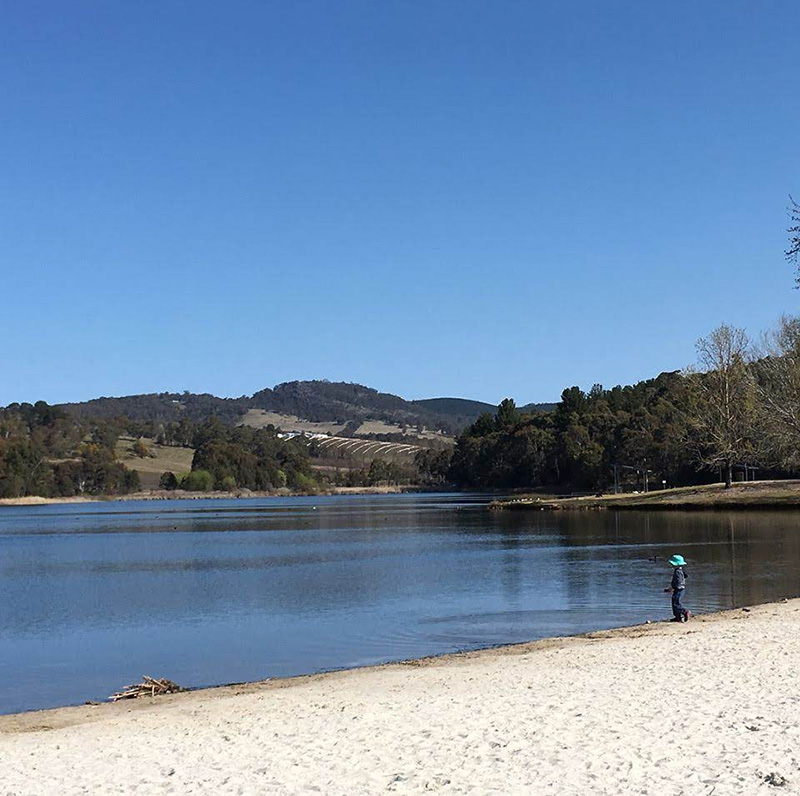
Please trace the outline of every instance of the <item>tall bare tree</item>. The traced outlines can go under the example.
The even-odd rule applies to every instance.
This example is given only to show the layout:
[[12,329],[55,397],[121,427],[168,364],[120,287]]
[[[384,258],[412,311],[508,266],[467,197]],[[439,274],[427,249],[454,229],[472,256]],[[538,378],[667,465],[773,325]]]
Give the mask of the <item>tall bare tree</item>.
[[760,423],[767,437],[769,449],[774,452],[777,463],[785,467],[797,467],[800,463],[800,317],[782,316],[776,329],[764,335],[756,351],[757,357],[753,365],[756,382]]
[[[789,245],[785,253],[787,261],[797,266],[800,255],[800,205],[790,196],[790,205],[788,209],[790,220],[790,225],[787,230],[789,237]],[[800,268],[794,277],[798,288],[800,288]]]
[[696,343],[699,371],[692,376],[696,394],[696,428],[699,437],[701,461],[709,468],[722,468],[726,487],[731,487],[734,465],[751,457],[754,449],[754,423],[755,397],[754,380],[748,366],[749,340],[744,330],[724,324]]

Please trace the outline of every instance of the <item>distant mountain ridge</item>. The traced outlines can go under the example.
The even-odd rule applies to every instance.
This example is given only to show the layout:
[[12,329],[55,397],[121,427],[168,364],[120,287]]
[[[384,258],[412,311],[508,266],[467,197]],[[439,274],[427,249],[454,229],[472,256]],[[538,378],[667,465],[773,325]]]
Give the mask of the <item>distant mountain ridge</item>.
[[[108,418],[123,415],[135,420],[162,422],[178,421],[182,418],[198,421],[213,415],[231,425],[238,423],[249,410],[256,409],[303,418],[310,421],[347,423],[357,421],[378,420],[399,425],[414,426],[455,434],[485,412],[494,412],[496,407],[488,403],[458,398],[435,398],[409,401],[398,396],[354,383],[315,380],[287,382],[239,398],[221,398],[210,394],[178,393],[157,393],[115,397],[100,397],[85,402],[60,404],[62,408],[74,415],[86,418]],[[526,411],[553,409],[556,404],[528,404]]]
[[536,412],[551,412],[556,410],[558,403],[554,402],[544,402],[542,403],[531,403],[518,407],[520,412],[527,414],[530,414]]
[[436,413],[461,416],[477,416],[485,412],[495,412],[496,406],[488,403],[460,398],[444,397],[442,398],[421,399],[413,401],[414,404],[425,408]]

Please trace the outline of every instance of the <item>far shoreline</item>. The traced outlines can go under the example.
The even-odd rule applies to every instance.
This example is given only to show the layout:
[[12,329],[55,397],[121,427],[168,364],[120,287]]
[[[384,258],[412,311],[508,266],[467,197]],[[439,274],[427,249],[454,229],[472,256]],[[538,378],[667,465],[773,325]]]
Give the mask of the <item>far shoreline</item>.
[[254,491],[248,490],[193,492],[181,490],[150,490],[121,495],[102,495],[59,497],[28,496],[13,498],[0,498],[0,507],[24,507],[66,504],[80,504],[129,501],[198,500],[242,499],[255,499],[293,497],[305,497],[347,495],[369,495],[425,493],[449,490],[435,489],[419,485],[403,485],[399,486],[334,487],[318,491],[296,492],[286,489],[271,491]]

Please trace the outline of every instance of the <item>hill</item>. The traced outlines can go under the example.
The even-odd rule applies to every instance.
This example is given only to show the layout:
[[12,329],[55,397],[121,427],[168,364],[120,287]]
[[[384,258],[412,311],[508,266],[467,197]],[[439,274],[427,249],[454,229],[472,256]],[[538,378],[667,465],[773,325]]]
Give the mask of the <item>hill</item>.
[[[421,434],[433,432],[455,435],[485,412],[494,412],[495,407],[488,403],[457,398],[437,398],[409,401],[399,396],[354,383],[314,380],[286,382],[239,398],[221,398],[210,394],[176,393],[167,392],[116,397],[101,397],[80,403],[60,404],[61,408],[76,417],[102,419],[126,416],[132,420],[162,423],[179,421],[184,418],[197,422],[213,415],[228,425],[246,424],[261,425],[265,417],[284,426],[291,419],[295,425],[329,424],[348,434]],[[553,408],[555,404],[529,404],[526,410]]]
[[251,400],[254,408],[300,417],[313,422],[325,422],[330,421],[344,423],[369,419],[382,420],[399,425],[414,425],[435,428],[446,418],[395,395],[381,392],[362,385],[351,383],[318,381],[292,381],[255,393]]
[[[461,418],[467,418],[469,422],[473,422],[480,414],[487,413],[493,414],[496,410],[496,405],[484,402],[467,399],[447,397],[415,400],[413,403],[441,415],[449,415]],[[545,412],[554,411],[558,405],[557,403],[530,403],[518,408],[522,413]]]
[[427,410],[443,415],[449,415],[459,417],[477,418],[482,413],[496,411],[496,406],[488,403],[466,399],[449,397],[425,399],[412,401],[415,405],[420,406]]
[[550,412],[555,411],[558,405],[557,403],[549,403],[530,403],[518,408],[520,412],[526,414],[530,414],[536,412]]
[[142,394],[120,397],[101,397],[84,402],[59,404],[59,407],[74,416],[85,419],[107,419],[123,416],[140,421],[150,421],[160,423],[178,421],[184,418],[194,421],[200,421],[213,415],[233,426],[252,405],[249,398],[220,398],[209,394],[177,393],[163,393]]

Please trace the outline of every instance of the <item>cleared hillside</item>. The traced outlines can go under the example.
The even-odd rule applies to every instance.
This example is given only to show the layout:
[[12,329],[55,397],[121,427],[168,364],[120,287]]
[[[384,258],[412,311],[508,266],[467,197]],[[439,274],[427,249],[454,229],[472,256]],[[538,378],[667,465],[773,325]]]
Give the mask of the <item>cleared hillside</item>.
[[337,435],[345,429],[346,423],[326,422],[316,422],[299,418],[295,415],[278,413],[256,408],[247,411],[241,419],[241,424],[254,428],[263,428],[270,425],[288,432],[297,431],[312,434],[318,434]]
[[286,415],[259,409],[251,409],[242,417],[241,424],[255,428],[261,428],[272,425],[286,432],[302,432],[308,434],[323,434],[332,436],[371,437],[379,438],[386,437],[407,437],[410,441],[419,440],[439,441],[452,446],[454,439],[441,432],[432,431],[414,426],[392,423],[382,420],[351,421],[347,423],[325,422],[316,422],[299,418],[294,415]]
[[139,456],[132,450],[136,440],[131,437],[123,436],[116,442],[116,459],[130,469],[138,471],[142,489],[153,489],[158,487],[160,478],[163,473],[169,471],[178,474],[188,472],[191,468],[194,452],[193,448],[158,445],[154,440],[144,439],[143,442],[151,455],[144,457]]

